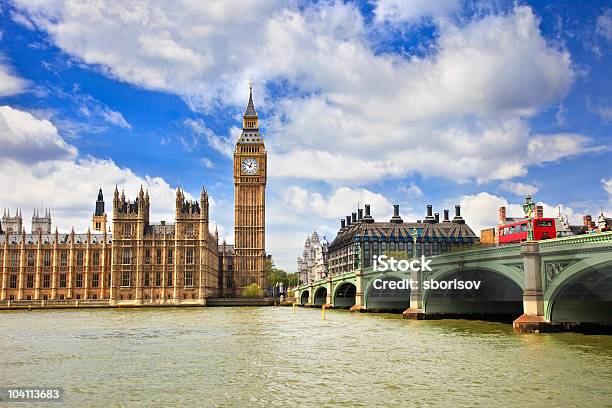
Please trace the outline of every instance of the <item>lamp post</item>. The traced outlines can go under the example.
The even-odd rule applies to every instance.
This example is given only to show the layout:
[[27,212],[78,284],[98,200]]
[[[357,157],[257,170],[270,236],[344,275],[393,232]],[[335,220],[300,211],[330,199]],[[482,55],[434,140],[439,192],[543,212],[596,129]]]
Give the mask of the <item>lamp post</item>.
[[527,218],[529,219],[528,228],[528,241],[534,241],[533,224],[533,220],[535,213],[535,208],[536,204],[533,201],[531,195],[527,195],[525,198],[525,202],[523,205],[523,209]]
[[410,234],[412,238],[413,243],[412,254],[412,258],[415,258],[416,256],[416,246],[418,235],[418,231],[415,227],[410,230]]

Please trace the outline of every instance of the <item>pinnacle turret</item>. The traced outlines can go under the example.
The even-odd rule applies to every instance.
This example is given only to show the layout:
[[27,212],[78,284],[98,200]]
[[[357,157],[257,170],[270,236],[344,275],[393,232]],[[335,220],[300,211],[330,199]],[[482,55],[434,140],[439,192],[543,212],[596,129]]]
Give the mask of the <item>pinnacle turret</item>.
[[257,112],[255,109],[253,101],[252,89],[253,89],[252,83],[250,83],[249,86],[249,99],[244,115],[246,117],[257,117]]

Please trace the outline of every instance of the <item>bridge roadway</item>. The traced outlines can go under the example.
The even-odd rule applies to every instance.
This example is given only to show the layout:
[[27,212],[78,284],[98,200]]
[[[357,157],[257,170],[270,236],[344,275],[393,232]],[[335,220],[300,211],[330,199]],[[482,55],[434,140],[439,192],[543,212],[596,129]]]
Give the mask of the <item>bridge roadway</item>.
[[[513,316],[513,329],[525,332],[554,330],[579,324],[599,324],[612,325],[612,231],[598,234],[580,235],[543,241],[454,252],[431,257],[431,271],[395,271],[379,272],[359,266],[353,271],[335,275],[297,288],[295,294],[297,301],[304,306],[348,308],[352,311],[402,311],[405,318],[416,319],[459,317],[487,318],[494,316]],[[482,281],[479,289],[463,290],[445,290],[425,287],[424,282],[456,280]],[[390,289],[388,282],[396,282],[411,279],[416,289]]]

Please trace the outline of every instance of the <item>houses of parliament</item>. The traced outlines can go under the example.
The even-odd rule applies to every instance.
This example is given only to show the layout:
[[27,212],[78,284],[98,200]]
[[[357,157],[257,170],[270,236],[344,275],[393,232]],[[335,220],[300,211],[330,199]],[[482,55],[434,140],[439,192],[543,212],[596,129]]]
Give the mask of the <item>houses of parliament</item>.
[[98,193],[90,228],[84,233],[58,233],[57,228],[53,232],[50,210],[41,214],[34,210],[30,233],[26,233],[20,210],[12,214],[5,209],[0,225],[1,303],[46,303],[130,305],[162,304],[179,305],[205,304],[208,297],[240,297],[245,287],[254,283],[260,287],[264,286],[265,246],[265,197],[267,156],[253,100],[251,86],[248,104],[243,116],[243,131],[235,146],[234,159],[234,245],[219,242],[218,233],[209,231],[209,200],[207,192],[203,187],[198,200],[189,200],[181,188],[176,191],[174,223],[150,222],[150,200],[148,192],[141,188],[133,201],[115,187],[112,200],[112,219],[108,218],[102,188]]

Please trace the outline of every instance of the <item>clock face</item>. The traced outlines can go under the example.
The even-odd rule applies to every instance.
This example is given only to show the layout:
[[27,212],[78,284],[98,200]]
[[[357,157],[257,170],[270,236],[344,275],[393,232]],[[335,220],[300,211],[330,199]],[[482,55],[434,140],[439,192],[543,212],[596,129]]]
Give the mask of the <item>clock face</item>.
[[249,175],[253,175],[257,173],[259,166],[257,159],[253,158],[244,158],[242,161],[241,165],[241,169],[242,173]]

